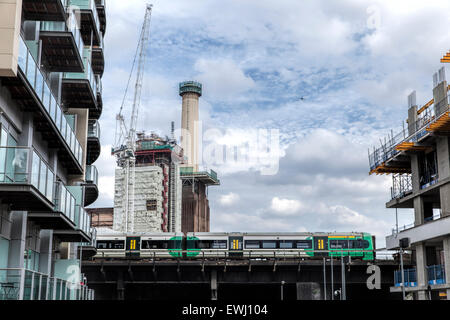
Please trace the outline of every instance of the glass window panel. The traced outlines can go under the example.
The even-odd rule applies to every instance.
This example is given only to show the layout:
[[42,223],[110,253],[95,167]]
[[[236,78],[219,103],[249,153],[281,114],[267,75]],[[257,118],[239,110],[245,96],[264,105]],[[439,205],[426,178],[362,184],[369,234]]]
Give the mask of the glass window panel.
[[41,160],[40,170],[39,185],[39,191],[43,194],[45,195],[46,194],[46,190],[47,172],[47,165]]
[[65,208],[66,206],[66,194],[67,192],[65,188],[61,185],[62,190],[61,191],[61,196],[60,207],[60,211],[65,214],[66,214]]
[[290,249],[294,246],[293,245],[292,241],[280,241],[280,248],[283,249]]
[[14,161],[13,159],[14,169],[14,180],[17,182],[28,182],[28,174],[27,170],[28,162],[28,149],[19,148],[17,149],[13,149],[11,150],[15,150]]
[[44,80],[42,75],[40,71],[38,69],[36,75],[36,80],[35,91],[40,100],[43,102],[43,98],[42,96],[43,92]]
[[43,103],[46,110],[50,113],[50,95],[50,90],[46,82],[44,82],[43,97]]
[[61,118],[62,114],[60,109],[58,105],[56,108],[56,125],[58,129],[61,133],[62,130],[61,129]]
[[52,171],[48,170],[47,177],[46,198],[47,197],[51,202],[53,199],[53,193],[54,175]]
[[263,248],[266,249],[275,249],[276,247],[276,242],[274,241],[263,241]]
[[250,249],[259,249],[260,247],[260,241],[258,240],[249,240],[245,241],[245,248]]
[[28,61],[27,72],[26,76],[29,82],[34,89],[35,82],[36,70],[36,65],[30,53],[28,51]]
[[40,159],[38,155],[37,155],[35,151],[33,151],[32,168],[31,183],[34,187],[38,189],[39,183],[39,177],[40,163]]
[[[1,182],[5,182],[6,162],[6,153],[7,149],[5,148],[0,148],[0,180]],[[6,147],[7,145],[7,135],[8,135],[7,131],[3,128],[1,130],[0,143],[0,147]]]
[[22,38],[20,36],[19,43],[19,49],[18,64],[19,66],[26,75],[26,71],[27,55],[28,51],[26,46]]
[[58,106],[56,102],[56,100],[52,94],[51,96],[51,109],[52,107],[51,113],[51,117],[55,123],[56,124],[57,115],[57,111],[59,107]]
[[75,219],[76,207],[76,203],[74,198],[71,199],[73,199],[72,204],[71,210],[72,212],[72,219],[76,220]]

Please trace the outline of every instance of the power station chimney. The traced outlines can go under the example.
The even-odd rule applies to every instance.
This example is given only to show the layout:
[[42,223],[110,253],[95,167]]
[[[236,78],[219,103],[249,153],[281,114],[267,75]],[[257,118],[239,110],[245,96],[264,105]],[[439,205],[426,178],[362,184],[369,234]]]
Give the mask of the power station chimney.
[[181,145],[184,151],[184,154],[187,158],[187,163],[182,166],[193,167],[194,172],[198,171],[198,147],[199,131],[198,127],[199,115],[199,106],[198,108],[199,98],[202,94],[202,84],[194,81],[186,81],[179,84],[179,94],[182,98],[182,117],[181,126],[182,130],[181,137]]

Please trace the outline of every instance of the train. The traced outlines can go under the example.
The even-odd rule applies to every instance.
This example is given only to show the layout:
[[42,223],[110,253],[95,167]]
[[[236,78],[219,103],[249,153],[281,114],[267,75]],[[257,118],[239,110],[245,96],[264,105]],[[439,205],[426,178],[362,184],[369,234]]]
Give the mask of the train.
[[234,232],[228,233],[206,232],[191,232],[185,234],[179,233],[106,234],[97,235],[96,246],[97,252],[94,258],[128,258],[132,257],[143,258],[238,258],[315,258],[348,256],[359,259],[369,261],[375,259],[375,237],[368,233],[361,232],[339,233],[268,233]]

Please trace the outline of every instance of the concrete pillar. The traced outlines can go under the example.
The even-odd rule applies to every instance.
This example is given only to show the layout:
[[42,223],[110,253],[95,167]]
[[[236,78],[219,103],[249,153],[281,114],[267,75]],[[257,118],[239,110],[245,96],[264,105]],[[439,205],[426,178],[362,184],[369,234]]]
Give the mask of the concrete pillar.
[[419,158],[418,154],[411,154],[411,158],[412,182],[412,187],[413,193],[419,192],[420,190],[420,185],[419,162]]
[[[427,271],[426,266],[427,266],[425,244],[421,243],[414,246],[416,253],[416,265],[417,277],[418,287],[428,287]],[[421,300],[427,300],[428,296],[426,289],[418,292],[418,299]]]
[[24,211],[12,211],[11,214],[12,225],[11,228],[11,236],[9,252],[8,263],[8,268],[23,268],[24,264],[24,257],[25,245],[27,226],[27,213]]
[[[450,237],[448,237],[443,240],[444,260],[444,267],[446,280],[446,284],[449,285],[450,285]],[[447,296],[447,300],[450,300],[450,289],[448,289],[446,290]]]
[[39,271],[44,274],[51,275],[52,259],[53,232],[53,230],[40,230],[40,244]]
[[415,133],[415,124],[417,120],[418,115],[417,114],[417,105],[412,105],[408,110],[408,135]]
[[418,196],[413,199],[414,204],[414,218],[415,216],[414,224],[415,226],[422,225],[424,222],[424,205],[423,198],[420,196]]
[[450,152],[449,141],[448,137],[436,137],[436,148],[438,172],[439,181],[441,181],[445,179],[446,178],[450,177],[450,157],[449,159]]
[[450,215],[450,183],[444,185],[439,188],[440,195],[441,213],[441,214],[443,217],[448,216]]
[[217,300],[218,298],[218,291],[217,274],[217,270],[212,270],[211,273],[211,300]]

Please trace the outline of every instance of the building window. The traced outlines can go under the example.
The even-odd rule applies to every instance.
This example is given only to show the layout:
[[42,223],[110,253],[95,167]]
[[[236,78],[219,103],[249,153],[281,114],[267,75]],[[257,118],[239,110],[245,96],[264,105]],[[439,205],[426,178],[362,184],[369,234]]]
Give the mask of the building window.
[[147,204],[147,210],[149,211],[153,210],[157,210],[157,200],[153,199],[151,200],[147,200],[146,206]]

